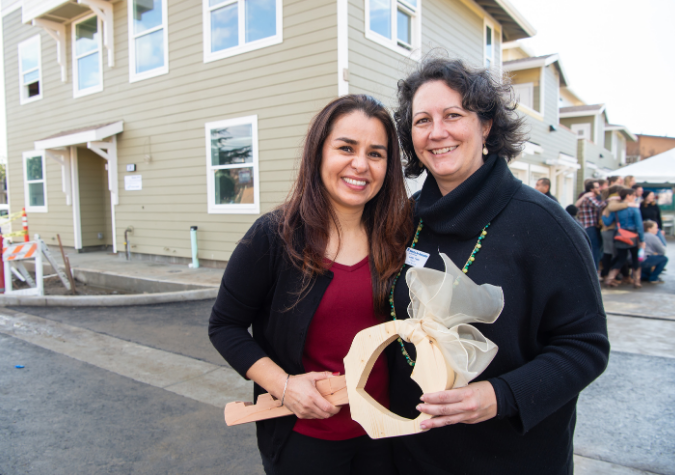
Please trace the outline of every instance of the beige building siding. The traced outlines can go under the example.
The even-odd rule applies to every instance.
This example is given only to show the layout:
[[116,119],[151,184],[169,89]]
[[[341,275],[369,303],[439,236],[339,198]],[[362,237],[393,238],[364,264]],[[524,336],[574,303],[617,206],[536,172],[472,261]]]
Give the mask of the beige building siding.
[[[407,56],[396,52],[365,37],[365,0],[349,0],[349,92],[369,94],[381,100],[389,107],[396,107],[397,81],[407,75],[414,67],[416,63]],[[451,57],[465,60],[471,66],[482,67],[484,59],[483,50],[483,19],[467,7],[459,0],[421,0],[422,53],[426,55],[432,48],[442,48]],[[499,32],[495,32],[495,62],[499,63],[501,46]]]
[[365,37],[365,0],[349,0],[348,13],[349,32],[348,36],[349,46],[349,92],[355,94],[369,94],[379,99],[388,107],[395,107],[396,99],[397,81],[405,76],[405,72],[415,64],[409,58]]
[[[557,114],[559,77],[554,65],[545,68],[544,75],[544,113],[543,121],[522,113],[525,118],[529,141],[543,147],[544,151],[542,155],[537,155],[537,162],[558,159],[560,152],[572,157],[576,156],[577,138],[571,131],[558,126]],[[554,132],[549,129],[551,125],[557,128]],[[539,96],[537,91],[535,97]]]
[[[115,68],[103,67],[103,92],[73,99],[71,41],[68,37],[68,82],[62,84],[56,58],[56,43],[41,29],[21,24],[20,10],[4,17],[8,125],[12,211],[23,207],[23,180],[19,161],[22,152],[33,148],[33,142],[59,132],[89,125],[124,120],[124,132],[118,136],[120,194],[116,214],[118,252],[123,250],[123,234],[128,225],[135,227],[130,239],[132,252],[183,257],[190,257],[189,225],[197,225],[201,259],[227,260],[236,243],[259,215],[207,214],[207,180],[204,124],[208,122],[258,115],[261,213],[268,212],[284,200],[294,176],[297,159],[309,121],[323,106],[337,95],[337,53],[336,4],[334,0],[285,0],[283,8],[283,43],[208,63],[203,63],[202,2],[168,1],[169,74],[129,84],[127,1],[115,2]],[[65,205],[65,196],[61,191],[60,165],[48,159],[47,170],[49,213],[29,218],[41,232],[50,235],[60,232],[66,245],[73,245],[72,207]],[[42,57],[43,99],[20,107],[18,94],[17,43],[37,34],[41,35]],[[143,190],[124,191],[125,164],[137,164],[135,173],[143,176]],[[109,199],[107,195],[106,221],[110,223]],[[85,212],[82,216],[83,240],[85,233]],[[107,179],[102,171],[98,181]]]
[[595,138],[595,116],[582,116],[584,117],[579,117],[561,118],[560,121],[561,124],[571,129],[572,125],[579,124],[584,124],[591,123],[591,138]]
[[[82,247],[91,247],[112,244],[111,239],[106,240],[106,219],[109,213],[106,216],[106,195],[109,196],[107,182],[107,174],[105,170],[105,160],[86,148],[77,148],[78,164],[79,198],[82,227]],[[98,239],[98,233],[102,233],[102,239]]]

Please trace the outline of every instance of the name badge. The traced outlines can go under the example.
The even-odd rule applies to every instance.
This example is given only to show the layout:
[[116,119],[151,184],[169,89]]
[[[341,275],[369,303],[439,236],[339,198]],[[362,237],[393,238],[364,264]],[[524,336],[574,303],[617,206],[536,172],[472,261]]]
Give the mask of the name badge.
[[406,257],[405,264],[406,264],[412,267],[424,267],[430,255],[430,254],[408,247],[406,250]]

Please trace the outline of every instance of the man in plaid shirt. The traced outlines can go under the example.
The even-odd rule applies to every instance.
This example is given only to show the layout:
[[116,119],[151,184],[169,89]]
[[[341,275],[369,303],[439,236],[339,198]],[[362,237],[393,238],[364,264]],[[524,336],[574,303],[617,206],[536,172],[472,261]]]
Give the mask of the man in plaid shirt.
[[577,219],[584,228],[590,240],[592,253],[596,269],[598,269],[603,250],[602,243],[602,239],[599,227],[599,216],[604,204],[600,196],[600,187],[598,181],[590,181],[585,183],[585,193],[577,203],[578,211]]

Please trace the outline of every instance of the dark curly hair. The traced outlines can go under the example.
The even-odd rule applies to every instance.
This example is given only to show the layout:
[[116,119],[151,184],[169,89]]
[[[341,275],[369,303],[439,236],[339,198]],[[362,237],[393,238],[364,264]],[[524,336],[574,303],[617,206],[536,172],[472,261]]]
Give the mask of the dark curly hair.
[[423,60],[412,74],[398,82],[398,100],[399,106],[394,115],[403,154],[406,160],[405,169],[405,177],[417,177],[425,170],[415,152],[412,137],[412,105],[415,94],[423,84],[433,81],[442,81],[450,88],[458,92],[462,97],[462,107],[466,110],[475,112],[483,124],[492,121],[492,125],[486,141],[486,145],[490,154],[496,154],[510,160],[520,154],[525,137],[523,130],[523,119],[515,113],[516,104],[512,88],[509,83],[496,77],[487,69],[470,69],[462,60],[432,57]]

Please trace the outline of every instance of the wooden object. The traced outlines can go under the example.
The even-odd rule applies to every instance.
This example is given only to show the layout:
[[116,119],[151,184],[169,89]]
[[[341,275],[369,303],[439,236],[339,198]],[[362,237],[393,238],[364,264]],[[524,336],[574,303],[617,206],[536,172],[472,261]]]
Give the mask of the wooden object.
[[[286,416],[293,414],[287,407],[281,405],[281,401],[266,393],[259,396],[256,404],[244,402],[234,402],[226,404],[224,412],[227,425],[230,426],[262,420]],[[348,404],[345,376],[334,376],[330,373],[326,373],[330,376],[327,379],[316,381],[316,387],[320,394],[333,405],[338,406]]]
[[[422,413],[414,420],[399,416],[386,409],[364,390],[365,386],[371,371],[378,357],[387,345],[399,337],[398,330],[403,321],[390,321],[361,331],[355,336],[349,352],[344,359],[347,390],[352,418],[362,426],[369,436],[373,439],[406,435],[422,432],[420,425],[422,421],[430,419],[431,415]],[[451,389],[455,379],[455,373],[447,364],[434,339],[426,336],[421,342],[415,345],[417,356],[415,367],[411,377],[420,386],[424,393],[431,393]]]
[[[76,295],[76,291],[75,284],[68,258],[65,254],[59,234],[57,234],[57,238],[59,245],[67,276],[70,284],[70,288],[71,294]],[[58,272],[58,268],[56,266],[55,271]]]

